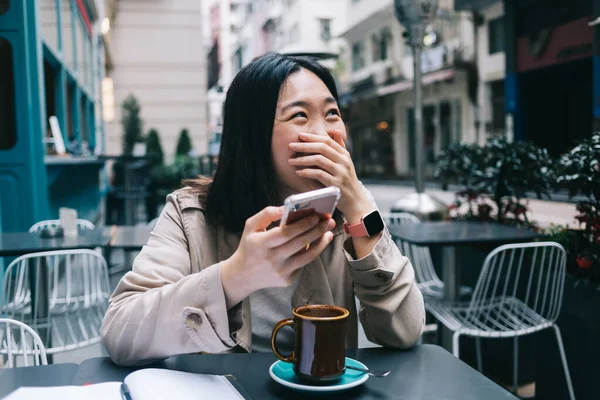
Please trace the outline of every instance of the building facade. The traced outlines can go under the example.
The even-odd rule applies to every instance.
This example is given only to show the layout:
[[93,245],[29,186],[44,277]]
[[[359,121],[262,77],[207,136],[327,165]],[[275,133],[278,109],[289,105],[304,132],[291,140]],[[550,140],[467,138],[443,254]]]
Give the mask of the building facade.
[[121,104],[130,94],[136,97],[141,107],[141,117],[144,122],[144,133],[154,127],[159,133],[167,162],[173,158],[181,129],[188,129],[194,150],[198,154],[206,153],[208,146],[206,92],[207,82],[206,60],[204,48],[202,2],[194,0],[155,0],[151,1],[121,0],[116,3],[109,29],[111,66],[104,84],[106,97],[113,99],[112,110],[105,108],[107,143],[107,154],[120,154],[122,147]]
[[[104,142],[101,116],[100,85],[105,70],[104,45],[100,27],[104,11],[104,0],[32,0],[12,1],[0,0],[0,231],[23,231],[39,220],[58,217],[58,208],[64,206],[78,209],[80,217],[93,220],[98,216],[101,196],[99,178],[103,162],[94,156],[101,151]],[[56,154],[68,149],[68,154]]]
[[478,63],[482,82],[479,99],[485,121],[485,134],[505,134],[510,140],[529,140],[547,149],[553,157],[562,154],[579,140],[590,136],[593,130],[600,130],[600,23],[600,0],[555,0],[550,8],[544,0],[519,1],[513,0],[456,0],[455,9],[460,10],[469,10],[477,15],[481,22],[478,29],[480,55]]
[[[342,104],[348,128],[354,160],[359,174],[365,176],[409,176],[414,174],[415,162],[414,102],[413,85],[413,50],[405,43],[404,28],[396,20],[393,0],[353,0],[348,8],[347,27],[342,36],[347,41],[348,49],[344,58],[345,70],[341,79]],[[475,122],[477,113],[476,82],[474,23],[471,13],[453,11],[453,1],[441,1],[437,19],[428,28],[422,55],[423,91],[424,98],[423,115],[424,137],[426,149],[426,175],[432,175],[435,156],[453,141],[481,141]]]

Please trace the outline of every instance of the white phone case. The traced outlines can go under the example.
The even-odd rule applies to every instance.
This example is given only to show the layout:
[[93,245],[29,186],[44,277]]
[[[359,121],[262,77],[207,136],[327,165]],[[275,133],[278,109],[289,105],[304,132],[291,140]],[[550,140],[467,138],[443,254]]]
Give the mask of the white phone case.
[[281,220],[281,225],[294,221],[308,215],[315,213],[320,215],[324,218],[330,218],[333,213],[341,195],[340,188],[333,186],[308,192],[289,196],[284,203],[285,209],[284,214]]

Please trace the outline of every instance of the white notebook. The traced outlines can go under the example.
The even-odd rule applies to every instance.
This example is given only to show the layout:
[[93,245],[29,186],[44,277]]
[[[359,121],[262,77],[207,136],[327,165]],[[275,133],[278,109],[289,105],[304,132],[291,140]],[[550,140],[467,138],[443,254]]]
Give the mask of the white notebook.
[[[132,400],[161,400],[165,399],[172,400],[200,398],[204,400],[243,400],[244,398],[226,376],[199,374],[160,369],[141,369],[130,374],[125,378],[124,382],[128,389]],[[33,387],[22,387],[8,395],[4,400],[26,400],[33,399],[56,400],[122,400],[121,387],[121,382],[107,382],[85,386]]]

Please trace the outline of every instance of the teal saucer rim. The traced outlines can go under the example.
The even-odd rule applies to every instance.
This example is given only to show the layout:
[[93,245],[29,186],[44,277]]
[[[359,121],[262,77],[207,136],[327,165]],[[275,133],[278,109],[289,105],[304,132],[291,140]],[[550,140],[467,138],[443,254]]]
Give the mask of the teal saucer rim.
[[[368,380],[369,376],[368,374],[362,374],[358,371],[346,370],[345,374],[351,374],[356,376],[356,378],[352,377],[353,380],[349,382],[341,384],[338,382],[328,385],[311,385],[310,383],[300,382],[293,382],[288,379],[290,378],[282,377],[275,372],[276,366],[281,365],[291,368],[292,364],[277,360],[269,367],[269,374],[273,380],[282,385],[296,390],[318,392],[330,392],[347,390],[361,385]],[[353,364],[358,367],[367,368],[363,363],[350,357],[346,357],[346,363],[351,365]]]

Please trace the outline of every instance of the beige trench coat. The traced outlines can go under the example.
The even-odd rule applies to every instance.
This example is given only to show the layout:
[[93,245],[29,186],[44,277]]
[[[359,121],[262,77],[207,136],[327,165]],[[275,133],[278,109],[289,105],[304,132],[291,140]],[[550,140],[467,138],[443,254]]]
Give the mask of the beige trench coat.
[[[180,354],[204,352],[213,353],[251,351],[251,324],[248,298],[228,312],[220,277],[220,262],[230,257],[237,249],[241,235],[214,228],[208,224],[198,197],[188,188],[176,191],[168,196],[166,205],[146,245],[135,259],[132,270],[123,277],[111,297],[109,307],[103,321],[101,332],[103,342],[112,360],[121,365],[139,364]],[[402,255],[386,230],[370,255],[356,261],[352,255],[352,242],[341,228],[341,220],[337,222],[332,243],[313,261],[304,267],[292,299],[292,306],[303,305],[309,300],[311,304],[334,304],[350,310],[345,344],[350,349],[358,345],[358,317],[355,305],[355,294],[361,302],[360,319],[369,340],[382,345],[397,348],[407,348],[416,343],[422,333],[425,315],[423,298],[415,283],[414,270],[408,259]]]

